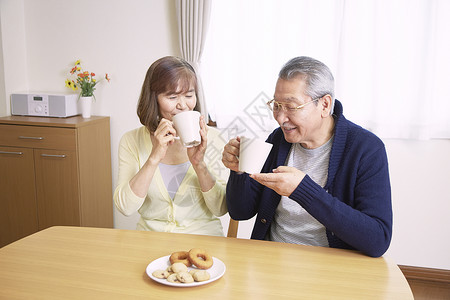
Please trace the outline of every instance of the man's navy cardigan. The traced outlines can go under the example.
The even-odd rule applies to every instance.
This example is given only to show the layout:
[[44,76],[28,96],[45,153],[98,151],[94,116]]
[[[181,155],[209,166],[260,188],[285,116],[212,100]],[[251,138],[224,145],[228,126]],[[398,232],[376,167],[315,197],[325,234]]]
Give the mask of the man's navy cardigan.
[[[372,133],[345,119],[342,104],[336,99],[334,112],[335,122],[334,139],[330,155],[327,184],[323,188],[306,175],[289,198],[294,200],[316,219],[326,227],[326,233],[330,247],[358,250],[370,256],[377,257],[383,255],[389,246],[392,233],[392,215],[391,192],[387,157],[385,147],[382,141]],[[257,215],[251,238],[261,240],[265,239],[274,217],[276,209],[282,197],[272,190],[258,183],[246,174],[238,174],[232,170],[228,181],[226,193],[228,209],[231,217],[236,220],[247,220]],[[270,135],[266,141],[274,145],[263,168],[262,173],[268,173],[279,166],[284,165],[292,144],[286,141],[280,128],[276,128]]]

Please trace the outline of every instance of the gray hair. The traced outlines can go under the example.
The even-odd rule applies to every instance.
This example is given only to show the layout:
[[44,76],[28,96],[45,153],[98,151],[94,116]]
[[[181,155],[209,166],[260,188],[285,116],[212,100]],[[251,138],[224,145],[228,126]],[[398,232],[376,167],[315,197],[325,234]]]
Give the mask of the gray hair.
[[282,68],[279,73],[279,78],[286,80],[292,79],[298,76],[302,76],[306,84],[306,89],[305,93],[313,99],[319,98],[324,96],[327,94],[331,95],[332,101],[330,114],[333,114],[335,100],[334,97],[334,78],[329,68],[323,63],[313,58],[305,56],[301,56],[289,60]]

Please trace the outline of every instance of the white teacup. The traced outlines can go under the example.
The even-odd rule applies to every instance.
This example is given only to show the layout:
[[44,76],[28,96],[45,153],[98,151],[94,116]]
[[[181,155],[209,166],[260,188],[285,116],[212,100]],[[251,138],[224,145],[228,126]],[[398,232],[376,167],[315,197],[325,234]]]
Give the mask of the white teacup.
[[201,143],[200,128],[199,122],[200,114],[198,111],[185,111],[175,115],[172,120],[177,133],[181,140],[182,144],[186,147],[192,147],[197,146]]
[[239,172],[245,172],[249,174],[260,173],[263,166],[271,150],[273,145],[264,141],[264,140],[257,138],[251,138],[241,137],[240,140],[239,168]]

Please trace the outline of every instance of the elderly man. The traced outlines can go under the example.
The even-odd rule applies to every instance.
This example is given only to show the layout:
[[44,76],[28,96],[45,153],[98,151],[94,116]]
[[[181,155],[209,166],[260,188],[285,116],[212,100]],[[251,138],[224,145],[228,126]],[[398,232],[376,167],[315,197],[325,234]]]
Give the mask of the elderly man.
[[338,100],[334,100],[334,79],[328,67],[321,62],[309,57],[297,57],[286,63],[279,74],[273,99],[267,103],[280,127],[274,130],[266,140],[274,145],[260,174],[238,174],[238,161],[240,142],[240,137],[230,140],[224,148],[222,161],[231,171],[227,187],[226,196],[229,213],[234,220],[245,220],[257,215],[251,238],[255,239],[358,250],[370,256],[377,257],[383,255],[389,246],[392,233],[392,217],[391,194],[387,156],[383,142],[372,133],[344,118],[342,105]]

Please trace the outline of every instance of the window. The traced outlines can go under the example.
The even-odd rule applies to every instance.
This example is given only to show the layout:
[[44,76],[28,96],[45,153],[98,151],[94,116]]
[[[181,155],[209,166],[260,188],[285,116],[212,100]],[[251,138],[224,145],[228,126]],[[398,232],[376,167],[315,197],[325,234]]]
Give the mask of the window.
[[208,35],[202,60],[202,75],[206,100],[211,117],[218,122],[218,127],[227,127],[239,118],[249,130],[270,131],[278,125],[268,114],[262,122],[263,111],[259,112],[259,119],[248,112],[249,107],[256,111],[259,104],[272,98],[278,73],[284,63],[295,56],[306,55],[320,60],[329,66],[335,78],[336,98],[343,103],[345,117],[374,132],[382,138],[450,138],[450,120],[448,116],[450,97],[446,87],[450,82],[450,1],[436,0],[359,1],[355,0],[325,1],[269,0],[223,1],[213,1]]

